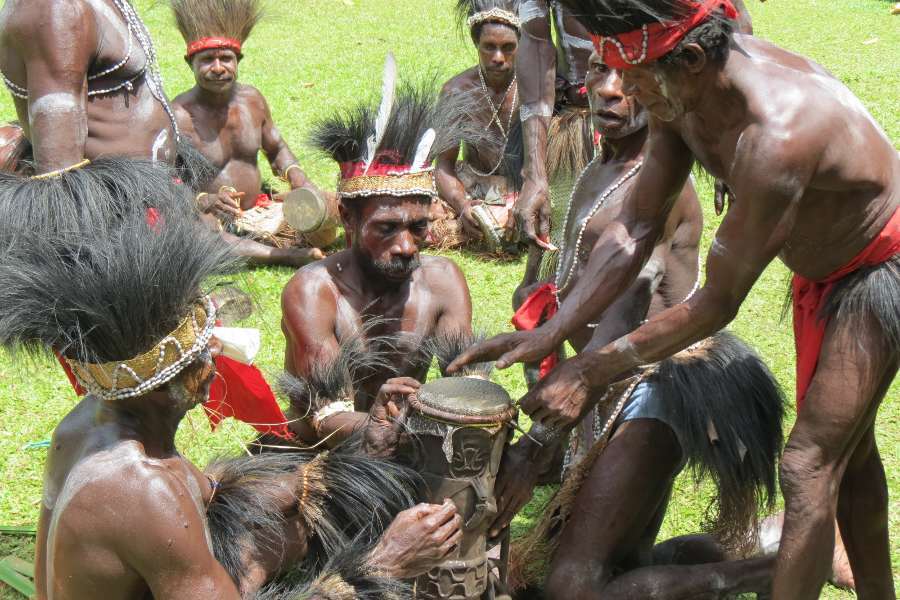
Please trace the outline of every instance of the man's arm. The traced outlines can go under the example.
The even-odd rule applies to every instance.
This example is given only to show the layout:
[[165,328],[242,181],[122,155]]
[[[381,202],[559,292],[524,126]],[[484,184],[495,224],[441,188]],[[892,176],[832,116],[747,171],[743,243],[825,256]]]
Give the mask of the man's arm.
[[8,37],[23,60],[27,77],[29,135],[33,147],[36,170],[38,174],[71,166],[83,160],[88,133],[87,106],[87,73],[98,44],[98,34],[94,15],[87,2],[80,0],[60,0],[54,3],[42,2],[25,6],[24,11],[11,26]]
[[431,265],[427,266],[432,299],[440,302],[440,311],[435,328],[435,335],[446,335],[452,338],[458,334],[470,335],[472,331],[472,308],[470,292],[465,278],[461,270],[453,261],[443,258],[430,258]]
[[514,206],[515,222],[521,233],[530,241],[534,242],[539,236],[546,240],[549,235],[549,185],[545,166],[546,158],[547,132],[555,101],[556,51],[552,41],[548,2],[544,0],[525,0],[519,4],[519,14],[522,21],[522,34],[517,56],[517,85],[521,100],[520,115],[522,122],[524,150],[523,174],[523,187]]
[[615,378],[636,367],[661,360],[718,331],[735,317],[742,302],[764,269],[780,252],[789,236],[797,216],[797,208],[815,166],[806,154],[799,160],[785,147],[798,141],[784,138],[746,141],[732,170],[730,181],[743,201],[734,205],[721,224],[708,256],[706,285],[687,301],[660,313],[630,334],[600,348],[589,347],[555,371],[522,400],[523,409],[536,420],[553,428],[568,427],[588,408],[589,390],[604,387]]
[[439,197],[450,205],[458,216],[461,224],[469,236],[481,236],[481,231],[471,212],[471,203],[464,186],[456,172],[456,163],[459,153],[459,145],[437,156],[435,171],[435,182]]
[[131,486],[128,501],[117,506],[127,506],[131,514],[140,516],[140,524],[136,523],[138,536],[134,528],[120,527],[114,530],[119,553],[127,564],[137,572],[149,586],[152,597],[159,600],[241,600],[240,592],[226,571],[213,555],[207,540],[205,518],[191,498],[191,492],[170,473],[160,472],[144,479],[144,485]]
[[291,189],[295,189],[311,182],[299,166],[296,158],[281,135],[273,120],[268,104],[263,96],[258,92],[264,111],[264,116],[262,128],[262,148],[271,166],[273,173],[277,176],[284,177],[290,185]]

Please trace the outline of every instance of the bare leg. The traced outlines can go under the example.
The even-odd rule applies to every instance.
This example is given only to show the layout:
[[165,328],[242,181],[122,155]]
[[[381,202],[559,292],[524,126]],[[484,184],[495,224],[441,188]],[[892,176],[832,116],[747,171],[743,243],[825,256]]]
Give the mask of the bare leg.
[[302,248],[296,247],[278,248],[269,246],[249,239],[242,238],[223,232],[223,236],[228,242],[233,244],[238,255],[247,258],[249,263],[255,265],[282,265],[298,268],[325,257],[319,248]]
[[653,548],[652,556],[654,565],[693,565],[727,561],[728,557],[721,545],[713,536],[706,534],[698,534],[675,537],[658,544]]
[[[815,600],[829,575],[832,562],[839,489],[842,505],[844,536],[853,540],[850,556],[860,599],[895,599],[888,551],[886,510],[872,510],[863,514],[863,507],[886,503],[886,486],[877,453],[870,452],[866,438],[871,436],[878,407],[897,370],[897,356],[889,353],[876,326],[852,329],[838,326],[833,320],[826,333],[817,371],[784,452],[781,480],[786,505],[784,529],[778,556],[772,597],[776,600]],[[841,482],[851,462],[853,474],[846,487]],[[866,574],[866,586],[860,589],[860,575]],[[863,487],[859,481],[865,477],[871,477]],[[852,462],[859,446],[862,455]],[[868,499],[874,493],[876,500]]]

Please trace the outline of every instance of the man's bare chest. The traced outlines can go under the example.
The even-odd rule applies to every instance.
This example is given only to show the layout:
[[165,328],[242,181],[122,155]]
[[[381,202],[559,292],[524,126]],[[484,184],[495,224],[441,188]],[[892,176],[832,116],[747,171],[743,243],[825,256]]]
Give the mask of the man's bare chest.
[[223,167],[232,161],[244,161],[255,165],[262,143],[262,124],[244,107],[232,107],[223,115],[214,115],[208,112],[202,107],[196,107],[191,112],[195,143],[199,150],[210,160],[219,167]]

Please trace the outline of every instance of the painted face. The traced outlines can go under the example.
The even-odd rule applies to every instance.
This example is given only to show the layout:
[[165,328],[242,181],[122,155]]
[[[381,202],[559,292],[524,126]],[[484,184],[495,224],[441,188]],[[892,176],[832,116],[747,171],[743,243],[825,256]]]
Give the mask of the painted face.
[[638,65],[623,71],[623,86],[626,94],[635,96],[640,103],[655,117],[663,121],[671,121],[683,114],[683,107],[674,88],[672,74],[655,61],[649,64]]
[[487,23],[482,26],[477,46],[479,55],[479,63],[486,75],[492,75],[496,77],[502,77],[513,71],[515,67],[515,61],[518,48],[518,37],[511,27],[496,23]]
[[195,54],[191,59],[191,64],[197,85],[207,91],[219,93],[230,91],[237,78],[239,58],[233,50],[227,49],[208,49]]
[[629,135],[639,130],[647,125],[647,115],[645,110],[636,100],[634,96],[626,95],[623,89],[622,72],[611,68],[604,63],[598,54],[594,53],[590,58],[588,72],[585,79],[594,127],[606,137],[616,139]]
[[340,207],[345,223],[354,233],[352,237],[353,249],[366,269],[390,281],[400,283],[408,280],[419,265],[419,248],[424,242],[428,231],[431,202],[429,197],[375,197],[347,201],[363,203],[352,210]]

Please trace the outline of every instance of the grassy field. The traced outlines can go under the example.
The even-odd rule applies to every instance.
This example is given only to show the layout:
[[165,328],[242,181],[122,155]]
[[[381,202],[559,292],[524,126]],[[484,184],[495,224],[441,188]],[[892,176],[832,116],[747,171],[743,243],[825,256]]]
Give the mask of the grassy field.
[[[376,96],[384,54],[391,49],[396,54],[402,74],[412,77],[436,75],[444,79],[474,63],[474,50],[457,33],[456,24],[450,20],[450,0],[288,0],[270,3],[269,15],[246,45],[240,78],[265,92],[277,123],[313,180],[326,187],[333,187],[337,169],[302,143],[312,119],[358,99]],[[900,143],[900,68],[900,18],[888,15],[893,0],[772,0],[764,4],[749,0],[758,35],[820,61],[857,93],[896,145]],[[29,449],[27,444],[48,439],[55,425],[77,400],[54,360],[14,361],[0,351],[0,525],[35,524],[38,514],[45,449]],[[781,310],[789,273],[778,263],[768,269],[744,305],[732,328],[757,347],[786,388],[793,390],[793,346],[789,321],[781,321]],[[490,262],[468,254],[448,253],[464,270],[473,294],[476,326],[493,334],[508,329],[511,293],[521,275],[522,262]],[[279,294],[292,272],[285,268],[248,270],[236,282],[254,294],[259,308],[249,321],[263,331],[263,348],[258,363],[267,374],[276,374],[281,366],[283,342],[279,327]],[[895,382],[878,418],[879,442],[891,490],[891,527],[895,578],[900,588],[900,432],[900,383]],[[140,0],[136,3],[157,41],[168,93],[172,98],[192,84],[191,74],[182,60],[183,47],[164,2]],[[213,455],[238,452],[251,433],[248,427],[228,422],[213,435],[202,413],[195,409],[179,431],[180,449],[192,460],[202,465]],[[706,489],[697,490],[683,477],[662,530],[663,537],[696,531],[706,505]],[[30,538],[0,536],[0,557],[13,553],[28,559],[33,549]],[[516,396],[524,392],[524,384],[518,367],[496,374],[495,379]],[[712,195],[707,181],[699,182],[706,212],[705,245],[719,221],[712,212]],[[9,119],[15,115],[7,94],[0,101],[0,118]],[[853,595],[828,587],[823,598],[845,598]],[[0,584],[0,600],[18,597]],[[520,527],[529,521],[528,510],[515,524]]]

